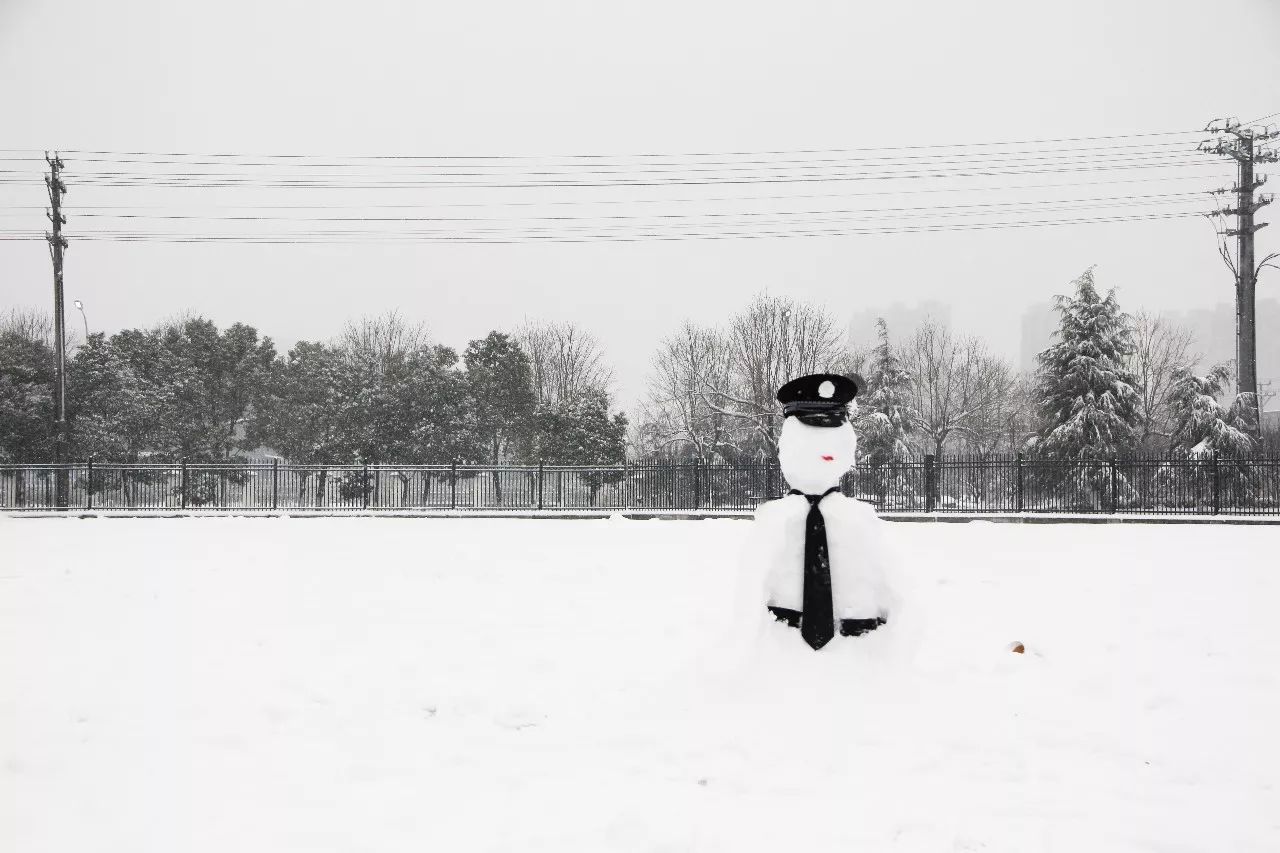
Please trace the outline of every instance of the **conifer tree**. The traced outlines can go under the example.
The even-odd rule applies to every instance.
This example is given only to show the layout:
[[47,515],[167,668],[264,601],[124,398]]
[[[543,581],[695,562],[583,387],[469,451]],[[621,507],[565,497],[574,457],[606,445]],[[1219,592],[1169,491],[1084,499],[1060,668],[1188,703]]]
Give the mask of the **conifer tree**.
[[1036,390],[1041,427],[1036,447],[1046,457],[1074,460],[1105,459],[1134,448],[1140,416],[1136,380],[1125,364],[1133,345],[1130,318],[1120,310],[1113,289],[1099,296],[1091,267],[1074,281],[1075,295],[1055,297],[1055,306],[1060,316],[1060,327],[1051,346],[1039,354]]
[[1174,425],[1170,440],[1170,451],[1178,456],[1191,459],[1209,459],[1215,454],[1234,456],[1246,454],[1253,449],[1254,443],[1248,432],[1250,424],[1246,419],[1253,413],[1250,405],[1233,405],[1230,411],[1225,411],[1218,401],[1231,378],[1229,364],[1218,364],[1207,375],[1197,376],[1187,367],[1176,370],[1168,399]]
[[912,422],[908,389],[909,375],[891,344],[885,322],[882,317],[877,323],[878,344],[872,354],[871,374],[868,378],[869,393],[860,403],[855,425],[859,438],[860,458],[868,464],[877,465],[909,457],[911,450],[908,440]]

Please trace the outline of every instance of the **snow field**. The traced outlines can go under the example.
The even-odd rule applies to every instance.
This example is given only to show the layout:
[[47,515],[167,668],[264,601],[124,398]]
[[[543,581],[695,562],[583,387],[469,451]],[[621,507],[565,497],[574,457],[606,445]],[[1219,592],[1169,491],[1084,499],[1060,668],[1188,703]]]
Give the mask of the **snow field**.
[[475,519],[0,519],[0,839],[15,853],[217,851],[745,851],[781,849],[931,851],[1273,851],[1280,843],[1280,665],[1278,529],[1179,525],[888,524],[888,534],[902,554],[905,609],[887,630],[811,652],[795,632],[761,618],[738,577],[747,522]]

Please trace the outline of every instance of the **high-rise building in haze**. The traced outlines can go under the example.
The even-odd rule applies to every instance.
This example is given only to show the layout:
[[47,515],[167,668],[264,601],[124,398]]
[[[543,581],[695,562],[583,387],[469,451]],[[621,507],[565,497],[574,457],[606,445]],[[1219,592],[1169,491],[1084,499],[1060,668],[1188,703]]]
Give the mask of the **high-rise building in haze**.
[[[1235,356],[1235,310],[1233,302],[1221,302],[1213,307],[1168,313],[1171,319],[1189,328],[1195,339],[1192,349],[1201,356],[1199,368],[1204,369],[1215,364],[1232,360]],[[1280,301],[1268,298],[1259,300],[1256,305],[1256,329],[1259,390],[1266,408],[1270,410],[1280,409],[1280,393],[1267,404],[1268,384],[1271,392],[1280,392]]]
[[909,306],[902,303],[894,303],[888,307],[860,310],[853,315],[849,325],[849,342],[851,347],[863,349],[874,346],[877,342],[876,323],[879,318],[884,318],[892,341],[900,341],[910,335],[923,323],[928,320],[947,326],[951,325],[952,311],[950,305],[938,301],[930,300]]
[[1033,371],[1037,365],[1037,355],[1050,345],[1053,332],[1058,328],[1058,317],[1050,302],[1037,302],[1024,311],[1021,320],[1021,331],[1018,369],[1025,371]]

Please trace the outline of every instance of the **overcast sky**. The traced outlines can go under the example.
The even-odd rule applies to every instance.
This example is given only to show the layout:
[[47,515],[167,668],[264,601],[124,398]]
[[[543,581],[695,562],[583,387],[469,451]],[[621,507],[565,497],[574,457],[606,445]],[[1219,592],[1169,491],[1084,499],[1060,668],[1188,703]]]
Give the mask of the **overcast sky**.
[[[1049,139],[1191,130],[1225,114],[1247,119],[1280,111],[1280,3],[1270,0],[1075,0],[1069,3],[989,2],[547,3],[240,2],[203,3],[0,0],[0,147],[125,151],[350,154],[533,154],[782,151]],[[1124,307],[1185,310],[1231,299],[1231,285],[1205,220],[1182,220],[974,232],[708,241],[491,245],[205,245],[73,243],[66,260],[67,298],[84,300],[93,330],[151,325],[178,312],[199,311],[221,324],[246,321],[275,338],[283,352],[296,340],[333,337],[348,318],[395,309],[427,323],[434,337],[457,348],[492,328],[510,329],[526,317],[576,321],[600,337],[617,372],[621,402],[629,407],[641,391],[654,342],[684,319],[720,324],[759,290],[822,303],[845,324],[891,304],[946,303],[955,328],[985,336],[998,353],[1017,358],[1021,315],[1094,263],[1102,286],[1117,286]],[[51,291],[47,249],[41,242],[0,242],[0,305],[44,306]],[[42,205],[43,187],[0,187],[0,205]],[[1207,159],[1203,189],[1230,183],[1233,169]],[[95,190],[74,186],[75,157],[69,157],[69,214]],[[1280,248],[1280,226],[1261,232],[1260,248]],[[1259,293],[1280,295],[1280,275],[1272,274]],[[917,192],[910,204],[930,204],[934,196]]]

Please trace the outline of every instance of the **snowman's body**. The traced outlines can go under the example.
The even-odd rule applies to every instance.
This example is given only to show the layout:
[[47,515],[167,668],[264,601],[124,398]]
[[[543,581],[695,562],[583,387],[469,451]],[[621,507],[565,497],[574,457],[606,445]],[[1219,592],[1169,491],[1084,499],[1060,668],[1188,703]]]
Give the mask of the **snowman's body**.
[[[821,499],[819,506],[825,526],[830,564],[832,602],[835,620],[889,620],[896,600],[888,580],[888,550],[884,545],[880,521],[870,505],[835,492]],[[759,506],[756,515],[752,558],[758,561],[766,586],[767,605],[794,611],[803,610],[806,519],[811,505],[805,496],[792,494]],[[843,475],[854,463],[856,436],[849,422],[835,427],[811,426],[793,417],[785,418],[778,449],[782,472],[790,486],[809,495],[818,495],[839,484]]]
[[[889,619],[893,597],[887,579],[885,550],[881,543],[879,520],[868,504],[835,493],[824,498],[820,505],[826,527],[830,562],[834,618],[839,620]],[[805,524],[810,505],[803,496],[790,495],[761,506],[755,515],[761,552],[756,555],[765,565],[766,604],[799,612],[803,607],[803,593]]]

